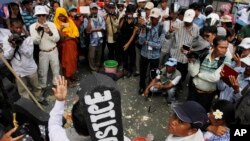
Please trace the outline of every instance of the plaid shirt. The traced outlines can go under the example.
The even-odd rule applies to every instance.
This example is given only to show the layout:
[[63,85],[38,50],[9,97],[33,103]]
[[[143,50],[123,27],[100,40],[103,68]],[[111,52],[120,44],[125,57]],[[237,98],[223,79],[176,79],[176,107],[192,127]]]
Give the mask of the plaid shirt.
[[[153,27],[146,32],[147,33],[142,33],[142,31],[139,35],[139,44],[141,44],[142,45],[141,54],[144,57],[150,59],[156,59],[160,58],[160,54],[162,45],[161,43],[165,35],[164,30],[160,29],[160,24],[159,24],[154,27]],[[147,45],[145,45],[145,43],[147,40]],[[160,36],[159,33],[159,32],[161,32]],[[158,31],[161,30],[163,31]]]
[[[91,18],[91,23],[92,21],[91,26],[92,30],[95,29],[101,29],[105,30],[106,28],[105,22],[103,18],[102,17],[98,15],[97,18]],[[92,32],[90,35],[90,46],[99,46],[101,45],[103,41],[103,37],[98,36],[98,33],[96,32]],[[88,25],[88,21],[89,23],[88,19],[85,18],[84,21],[84,29],[86,29]],[[104,36],[103,33],[102,36]]]

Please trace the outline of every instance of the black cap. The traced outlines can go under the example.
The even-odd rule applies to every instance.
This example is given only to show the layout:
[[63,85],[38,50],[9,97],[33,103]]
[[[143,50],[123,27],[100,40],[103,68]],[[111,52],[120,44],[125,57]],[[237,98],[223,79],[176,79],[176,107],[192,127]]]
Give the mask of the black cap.
[[178,104],[173,106],[173,109],[176,114],[177,115],[179,119],[183,121],[191,124],[195,126],[193,127],[199,128],[203,127],[208,121],[208,117],[205,109],[198,103],[194,101],[187,101],[182,104]]

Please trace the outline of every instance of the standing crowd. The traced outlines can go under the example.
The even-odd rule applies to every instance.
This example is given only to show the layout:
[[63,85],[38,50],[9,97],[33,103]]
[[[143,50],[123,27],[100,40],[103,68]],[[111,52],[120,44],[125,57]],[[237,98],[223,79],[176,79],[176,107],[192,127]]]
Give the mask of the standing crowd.
[[[117,60],[119,69],[126,78],[139,77],[138,94],[148,98],[158,93],[166,98],[166,102],[173,105],[174,113],[169,120],[168,125],[169,135],[165,141],[214,141],[221,140],[230,141],[230,125],[250,125],[249,101],[250,93],[250,4],[238,9],[236,14],[231,13],[232,9],[232,4],[222,4],[218,15],[212,5],[203,5],[197,2],[189,3],[182,1],[171,3],[167,0],[154,1],[140,0],[134,2],[129,0],[121,1],[87,1],[64,0],[63,5],[56,1],[42,1],[24,0],[20,3],[11,2],[7,5],[0,5],[0,36],[1,54],[8,60],[15,72],[29,88],[41,105],[49,105],[44,95],[49,83],[53,85],[53,89],[56,99],[56,103],[50,114],[49,129],[50,141],[90,140],[89,135],[93,132],[89,129],[81,111],[81,98],[73,107],[72,111],[74,130],[66,131],[61,127],[62,116],[68,87],[75,87],[80,85],[77,71],[81,56],[87,62],[90,72],[102,72],[103,62],[107,60]],[[182,104],[174,105],[177,100],[177,92],[183,89],[188,84],[187,101]],[[20,97],[30,99],[29,95],[21,83],[15,80]],[[6,66],[0,61],[0,74],[5,75]],[[52,80],[47,78],[50,70],[52,71]],[[83,11],[83,7],[90,10]],[[95,127],[94,132],[100,128]],[[108,86],[100,82],[100,85]],[[125,136],[124,140],[128,140]]]

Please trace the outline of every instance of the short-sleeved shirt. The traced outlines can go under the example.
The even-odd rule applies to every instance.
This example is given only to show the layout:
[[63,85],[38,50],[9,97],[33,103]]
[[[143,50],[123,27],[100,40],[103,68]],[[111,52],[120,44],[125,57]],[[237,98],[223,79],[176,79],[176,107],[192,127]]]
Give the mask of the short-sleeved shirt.
[[243,27],[240,31],[238,36],[240,36],[242,38],[250,37],[250,25],[247,25]]

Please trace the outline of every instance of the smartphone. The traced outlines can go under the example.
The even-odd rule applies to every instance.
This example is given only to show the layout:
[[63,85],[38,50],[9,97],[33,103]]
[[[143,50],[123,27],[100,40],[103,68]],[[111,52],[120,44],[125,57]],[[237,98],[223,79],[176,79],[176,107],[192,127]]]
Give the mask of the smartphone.
[[190,51],[190,47],[185,45],[183,45],[183,49],[187,51]]
[[141,16],[144,20],[146,17],[146,12],[144,11],[141,12]]

